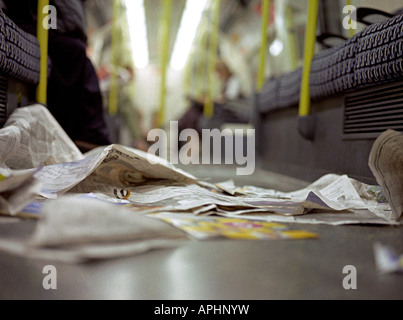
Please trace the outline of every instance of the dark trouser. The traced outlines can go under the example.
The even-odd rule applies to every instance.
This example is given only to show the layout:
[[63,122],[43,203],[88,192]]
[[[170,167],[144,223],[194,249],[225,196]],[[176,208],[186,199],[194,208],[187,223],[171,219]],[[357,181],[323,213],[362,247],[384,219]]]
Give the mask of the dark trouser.
[[63,35],[51,32],[49,36],[49,49],[48,54],[51,61],[51,66],[48,84],[48,107],[50,111],[72,140],[78,140],[98,145],[106,145],[110,144],[109,133],[104,117],[104,113],[102,97],[96,72],[86,53],[86,44],[81,40],[67,35]]

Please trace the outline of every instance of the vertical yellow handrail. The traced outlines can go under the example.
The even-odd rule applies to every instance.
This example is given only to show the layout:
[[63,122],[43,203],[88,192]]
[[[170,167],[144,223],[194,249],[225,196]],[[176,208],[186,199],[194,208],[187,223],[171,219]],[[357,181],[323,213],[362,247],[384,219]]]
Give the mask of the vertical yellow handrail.
[[161,0],[164,1],[164,11],[162,29],[162,37],[161,60],[161,76],[160,99],[160,103],[158,117],[158,126],[162,127],[165,121],[166,105],[166,93],[167,73],[169,54],[169,46],[170,32],[171,22],[172,4],[172,0]]
[[219,26],[220,18],[221,4],[221,0],[213,0],[212,13],[212,26],[210,34],[209,52],[208,67],[208,91],[207,100],[204,107],[204,116],[208,119],[212,118],[214,114],[214,92],[216,84],[215,78],[216,72],[216,68],[218,52]]
[[36,99],[38,103],[45,105],[47,104],[47,87],[48,65],[48,51],[49,27],[44,25],[45,18],[48,13],[45,9],[49,6],[49,0],[38,0],[37,21],[37,38],[39,43],[41,56],[40,57],[40,79],[39,83],[37,87],[36,95]]
[[267,31],[268,27],[270,10],[269,11],[270,5],[270,0],[262,0],[262,13],[261,34],[261,38],[260,59],[257,82],[257,92],[261,91],[263,87],[265,79],[266,60],[267,50],[267,41],[268,43],[267,35]]
[[308,12],[306,30],[305,37],[304,60],[301,89],[300,95],[299,112],[299,116],[306,116],[310,115],[311,110],[310,87],[310,80],[311,64],[314,56],[316,37],[316,33],[318,14],[319,0],[309,0]]
[[121,0],[113,0],[113,16],[112,21],[111,44],[111,64],[110,77],[109,100],[109,105],[108,109],[111,116],[116,115],[118,111],[118,78],[117,57],[118,35],[119,29],[118,31],[119,11],[120,13],[119,2]]

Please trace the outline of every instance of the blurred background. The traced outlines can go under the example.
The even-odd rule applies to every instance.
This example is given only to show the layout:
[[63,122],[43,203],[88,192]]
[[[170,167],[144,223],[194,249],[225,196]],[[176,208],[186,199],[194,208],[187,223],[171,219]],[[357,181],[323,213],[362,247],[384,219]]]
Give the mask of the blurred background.
[[[232,100],[235,109],[239,108],[243,116],[239,122],[247,122],[248,112],[252,113],[251,98],[256,90],[256,81],[259,69],[259,52],[261,44],[262,0],[221,0],[217,10],[215,0],[86,0],[89,41],[88,53],[96,67],[100,80],[114,142],[131,145],[133,139],[153,128],[167,126],[171,120],[178,120],[190,107],[190,99],[205,102],[207,96],[215,101]],[[303,62],[304,38],[308,6],[308,0],[272,0],[270,4],[270,14],[267,32],[268,49],[263,77],[268,78],[300,68]],[[342,8],[349,2],[344,0],[334,1],[327,0],[320,3],[320,30],[348,37],[348,31],[343,29],[340,22],[343,18]],[[364,6],[392,12],[402,6],[401,0],[376,1],[372,0],[355,0],[353,4],[358,7]],[[211,72],[209,65],[212,59],[228,68],[236,83],[227,97],[223,96],[223,87],[227,85],[226,78],[220,76],[220,72]],[[118,98],[110,98],[111,91],[119,91]],[[214,25],[217,12],[219,16],[218,32]],[[217,51],[211,49],[217,41]],[[206,121],[213,121],[209,116]],[[322,49],[317,45],[317,51]]]

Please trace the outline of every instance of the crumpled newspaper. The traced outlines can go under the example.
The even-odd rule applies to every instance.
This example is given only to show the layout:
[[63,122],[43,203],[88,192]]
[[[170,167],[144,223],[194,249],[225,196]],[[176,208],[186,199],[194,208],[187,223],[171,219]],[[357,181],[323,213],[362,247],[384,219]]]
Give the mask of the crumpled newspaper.
[[13,216],[18,214],[21,210],[35,199],[41,188],[41,183],[33,176],[38,170],[11,170],[0,166],[0,214]]
[[50,200],[42,207],[41,217],[33,234],[24,241],[12,241],[0,240],[0,249],[28,258],[53,260],[66,263],[84,263],[88,261],[108,259],[134,255],[144,253],[153,249],[159,249],[176,247],[189,241],[189,237],[179,230],[162,221],[132,211],[120,205],[112,204],[104,201],[83,197],[77,196],[63,196],[56,200]]
[[390,247],[379,243],[374,244],[374,252],[376,265],[379,272],[383,274],[388,273],[403,272],[403,254],[399,255]]

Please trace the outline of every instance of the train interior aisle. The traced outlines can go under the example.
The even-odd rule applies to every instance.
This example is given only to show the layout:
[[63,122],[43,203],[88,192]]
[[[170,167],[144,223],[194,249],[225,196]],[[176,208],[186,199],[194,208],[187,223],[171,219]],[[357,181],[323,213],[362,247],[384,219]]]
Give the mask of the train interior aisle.
[[149,300],[150,304],[138,305],[147,315],[222,315],[230,311],[223,305],[245,304],[251,314],[265,310],[253,300],[403,300],[403,0],[133,0],[34,0],[0,0],[0,282],[1,300]]

